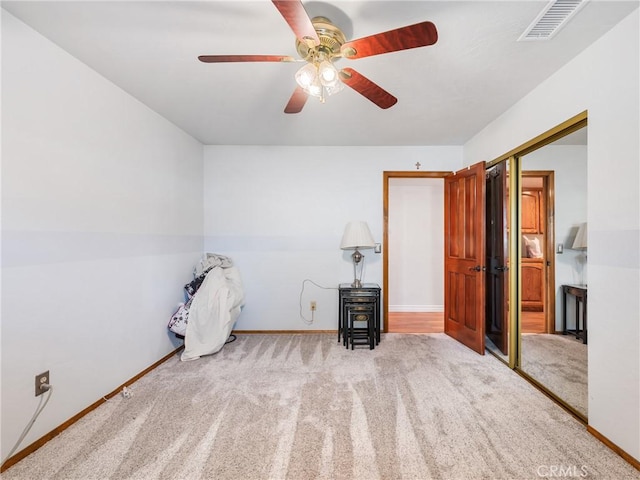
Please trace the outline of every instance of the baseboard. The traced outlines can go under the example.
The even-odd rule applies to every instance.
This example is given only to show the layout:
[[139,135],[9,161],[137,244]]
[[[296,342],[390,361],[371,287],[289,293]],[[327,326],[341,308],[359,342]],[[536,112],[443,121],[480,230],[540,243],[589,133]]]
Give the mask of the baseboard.
[[626,461],[639,471],[640,469],[640,461],[629,454],[615,444],[603,435],[590,425],[587,425],[587,431],[624,459]]
[[58,435],[89,413],[107,401],[120,393],[124,387],[129,386],[157,367],[177,354],[185,346],[180,346],[159,360],[118,387],[114,390],[69,419],[59,426],[54,429],[6,460],[0,467],[0,473],[4,471],[37,450],[49,441]]
[[388,309],[389,313],[403,313],[407,312],[412,313],[440,313],[444,312],[444,305],[389,305]]

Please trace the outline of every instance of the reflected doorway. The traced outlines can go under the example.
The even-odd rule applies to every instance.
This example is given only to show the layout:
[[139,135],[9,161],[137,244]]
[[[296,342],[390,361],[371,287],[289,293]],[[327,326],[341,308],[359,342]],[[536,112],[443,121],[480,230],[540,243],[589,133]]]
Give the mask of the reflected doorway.
[[532,334],[555,333],[555,255],[554,251],[555,235],[554,215],[555,209],[555,191],[554,170],[522,170],[521,215],[521,308],[521,334]]

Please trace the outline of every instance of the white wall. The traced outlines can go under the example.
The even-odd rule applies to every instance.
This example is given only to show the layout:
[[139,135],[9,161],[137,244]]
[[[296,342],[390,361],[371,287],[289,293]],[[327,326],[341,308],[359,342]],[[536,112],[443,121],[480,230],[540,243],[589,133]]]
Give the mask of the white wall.
[[[425,171],[457,170],[461,165],[462,147],[279,147],[205,146],[205,247],[207,251],[230,255],[238,266],[245,284],[246,305],[235,327],[241,330],[328,330],[337,329],[337,284],[354,280],[350,251],[340,251],[339,246],[345,225],[351,220],[367,220],[376,242],[382,242],[383,211],[382,206],[383,172],[393,170],[415,170],[414,164],[419,161]],[[382,284],[382,257],[366,249],[364,281]],[[302,295],[303,317],[310,319],[309,300],[317,300],[317,308],[312,325],[307,325],[300,315],[300,299]],[[304,279],[310,279],[327,290],[307,282],[301,296]]]
[[444,180],[440,178],[389,178],[388,218],[389,282],[389,312],[444,312]]
[[589,338],[589,424],[635,458],[640,460],[640,163],[639,65],[640,61],[639,15],[637,9],[607,34],[529,94],[465,145],[465,163],[471,164],[480,160],[489,160],[512,149],[582,111],[588,110],[589,122],[588,158],[589,298],[588,304]]
[[190,279],[193,266],[202,252],[202,145],[7,13],[2,10],[2,367],[1,455],[4,460],[38,405],[34,392],[34,376],[49,369],[54,390],[51,400],[20,448],[26,447],[173,350],[177,344],[167,333],[166,324],[182,294],[182,285]]
[[[579,224],[587,220],[587,147],[574,145],[547,145],[522,158],[523,170],[554,170],[555,230],[555,242],[563,244],[563,254],[555,254],[555,297],[556,307],[555,320],[556,330],[560,332],[562,325],[562,285],[569,284],[582,284],[587,283],[584,265],[584,252],[571,249]],[[567,322],[568,328],[575,328],[575,318],[571,313],[573,309],[573,299],[567,298]]]

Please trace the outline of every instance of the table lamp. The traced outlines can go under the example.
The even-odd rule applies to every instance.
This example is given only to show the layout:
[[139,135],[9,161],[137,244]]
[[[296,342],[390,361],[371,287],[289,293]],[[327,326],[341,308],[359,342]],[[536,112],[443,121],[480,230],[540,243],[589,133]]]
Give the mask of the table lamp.
[[375,243],[367,223],[363,221],[351,221],[346,226],[342,239],[340,247],[343,250],[354,250],[352,257],[354,268],[354,280],[351,286],[355,288],[362,288],[362,273],[363,267],[360,268],[360,276],[357,275],[357,265],[363,260],[364,256],[360,253],[359,249],[367,249],[374,248]]

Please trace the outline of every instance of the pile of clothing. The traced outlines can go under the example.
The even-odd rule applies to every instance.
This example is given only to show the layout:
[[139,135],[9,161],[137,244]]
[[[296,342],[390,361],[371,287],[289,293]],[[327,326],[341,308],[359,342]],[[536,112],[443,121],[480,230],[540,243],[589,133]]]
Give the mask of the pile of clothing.
[[206,355],[218,352],[227,341],[244,304],[244,292],[239,272],[229,257],[212,253],[206,253],[194,269],[194,280],[184,287],[188,300],[172,315],[168,328],[178,336],[184,338],[185,347],[181,356],[182,361],[194,360]]

